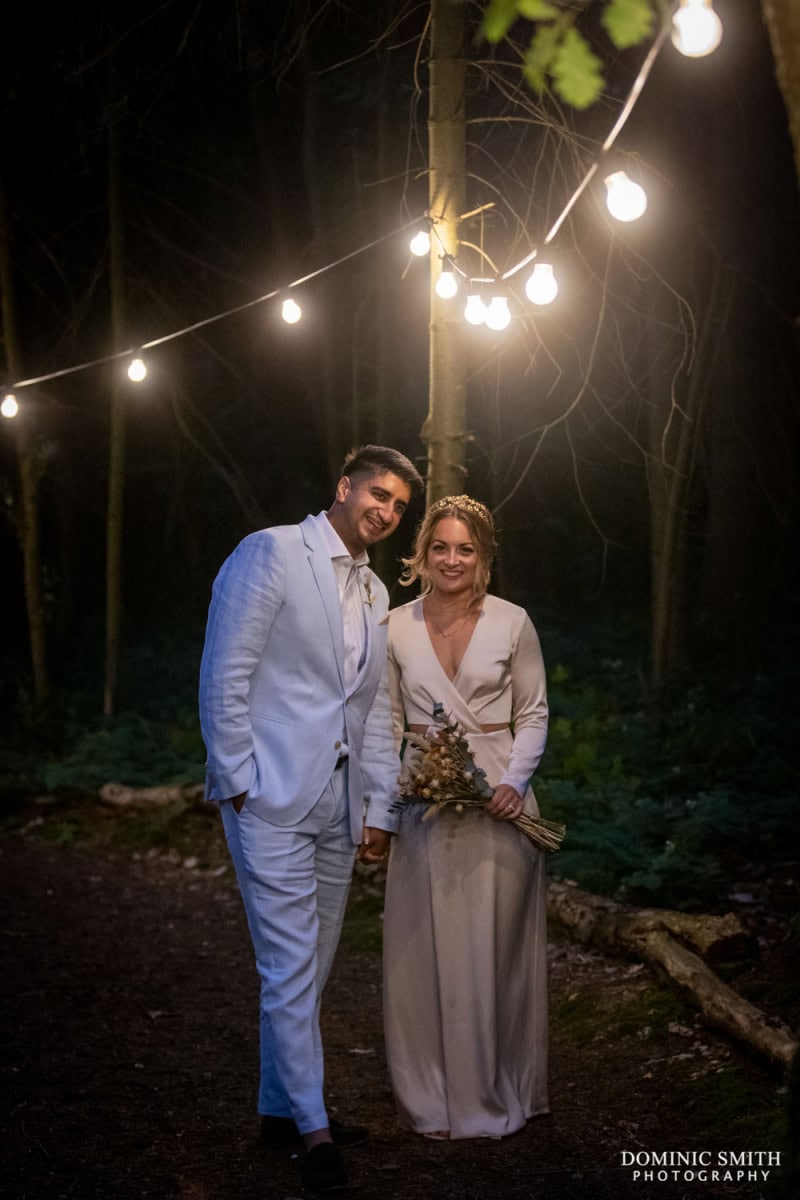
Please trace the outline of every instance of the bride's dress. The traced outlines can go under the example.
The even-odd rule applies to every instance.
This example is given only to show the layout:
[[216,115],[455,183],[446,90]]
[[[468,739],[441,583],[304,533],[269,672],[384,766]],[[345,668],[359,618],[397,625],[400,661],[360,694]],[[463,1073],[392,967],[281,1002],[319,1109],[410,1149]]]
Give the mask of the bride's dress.
[[[401,1122],[419,1133],[448,1130],[452,1138],[507,1135],[521,1128],[530,1116],[547,1111],[547,1002],[544,855],[517,828],[476,811],[440,813],[423,822],[421,805],[405,811],[392,846],[387,881],[384,926],[384,1005],[387,1064]],[[543,753],[547,724],[545,678],[538,638],[525,610],[488,594],[455,678],[451,681],[437,659],[425,623],[420,599],[389,613],[389,674],[398,743],[405,725],[429,725],[436,701],[465,728],[475,762],[486,772],[490,784],[509,783],[525,796],[525,812],[539,813],[527,782]],[[514,741],[509,729],[482,734],[481,727],[514,721]]]

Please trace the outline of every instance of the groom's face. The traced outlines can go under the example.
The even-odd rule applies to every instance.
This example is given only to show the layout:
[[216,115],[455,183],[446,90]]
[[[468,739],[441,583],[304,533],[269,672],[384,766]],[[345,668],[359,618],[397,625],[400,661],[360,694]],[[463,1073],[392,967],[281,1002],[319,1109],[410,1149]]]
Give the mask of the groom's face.
[[389,536],[396,528],[410,501],[410,487],[391,471],[368,477],[342,477],[337,485],[336,504],[329,510],[328,517],[350,552],[355,557],[365,549]]

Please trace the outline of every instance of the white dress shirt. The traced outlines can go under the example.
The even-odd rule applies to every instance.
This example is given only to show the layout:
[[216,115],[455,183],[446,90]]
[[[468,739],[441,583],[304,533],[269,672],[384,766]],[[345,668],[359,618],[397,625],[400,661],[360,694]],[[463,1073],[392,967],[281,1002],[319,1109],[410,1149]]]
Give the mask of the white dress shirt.
[[344,670],[346,691],[351,691],[359,669],[363,664],[366,648],[366,617],[365,613],[366,593],[362,574],[369,561],[365,550],[354,560],[324,512],[318,515],[322,534],[330,554],[337,581],[342,610],[344,651]]

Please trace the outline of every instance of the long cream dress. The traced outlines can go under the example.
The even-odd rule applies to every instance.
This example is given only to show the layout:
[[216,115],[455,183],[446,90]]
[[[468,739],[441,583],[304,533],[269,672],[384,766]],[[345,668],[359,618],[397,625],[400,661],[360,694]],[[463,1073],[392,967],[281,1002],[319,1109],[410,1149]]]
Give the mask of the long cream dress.
[[[401,1124],[420,1133],[449,1130],[451,1138],[504,1136],[519,1130],[532,1115],[548,1111],[547,1066],[546,910],[543,853],[508,822],[496,821],[478,811],[439,813],[422,823],[422,804],[404,812],[392,847],[388,871],[384,924],[384,1001],[386,1052],[391,1083]],[[454,681],[449,679],[434,653],[419,599],[389,613],[389,671],[397,742],[405,725],[429,725],[435,701],[464,726],[476,764],[485,770],[490,784],[509,783],[525,796],[525,812],[539,813],[528,781],[544,750],[547,726],[545,675],[538,637],[524,609],[488,595]],[[485,733],[479,727],[513,721],[515,731]]]

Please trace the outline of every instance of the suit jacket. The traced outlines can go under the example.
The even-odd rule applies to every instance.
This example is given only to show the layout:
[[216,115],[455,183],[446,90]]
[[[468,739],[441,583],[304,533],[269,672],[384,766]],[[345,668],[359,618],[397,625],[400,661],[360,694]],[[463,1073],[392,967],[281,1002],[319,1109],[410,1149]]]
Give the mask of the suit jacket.
[[200,720],[207,751],[206,798],[216,802],[247,792],[247,804],[257,816],[282,827],[301,821],[317,802],[332,774],[344,739],[349,750],[348,779],[352,838],[360,842],[366,804],[369,825],[394,831],[398,819],[387,811],[395,795],[399,764],[391,733],[391,717],[386,680],[387,590],[368,567],[362,569],[367,632],[365,660],[349,693],[345,687],[343,668],[344,653],[341,603],[329,551],[310,516],[301,525],[279,526],[257,532],[244,539],[223,565],[214,583],[200,674]]

